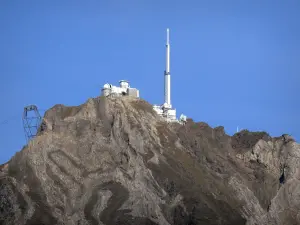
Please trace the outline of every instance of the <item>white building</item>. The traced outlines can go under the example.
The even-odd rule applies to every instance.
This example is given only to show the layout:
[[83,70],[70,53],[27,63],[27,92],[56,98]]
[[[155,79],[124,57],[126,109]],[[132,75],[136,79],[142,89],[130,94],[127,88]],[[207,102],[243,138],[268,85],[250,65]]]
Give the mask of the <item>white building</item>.
[[139,98],[139,90],[135,88],[131,88],[128,81],[124,80],[119,81],[119,83],[120,86],[118,87],[111,84],[105,84],[102,89],[102,96],[131,96]]

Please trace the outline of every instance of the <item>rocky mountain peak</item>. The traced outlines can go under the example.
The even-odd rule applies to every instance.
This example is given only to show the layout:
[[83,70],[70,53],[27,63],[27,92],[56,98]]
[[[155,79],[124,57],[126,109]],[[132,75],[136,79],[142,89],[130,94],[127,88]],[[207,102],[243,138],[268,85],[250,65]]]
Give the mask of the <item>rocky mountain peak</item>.
[[49,225],[58,224],[78,225],[115,224],[191,225],[202,224],[236,225],[275,224],[300,224],[300,216],[298,208],[300,204],[299,167],[300,147],[290,135],[273,138],[265,132],[252,132],[244,130],[232,136],[226,134],[223,127],[212,128],[204,122],[195,122],[190,118],[185,125],[165,123],[152,109],[152,105],[143,100],[130,97],[114,98],[99,97],[90,99],[84,104],[74,107],[56,105],[46,112],[37,136],[8,162],[0,167],[0,224],[24,224],[28,225],[39,224]]

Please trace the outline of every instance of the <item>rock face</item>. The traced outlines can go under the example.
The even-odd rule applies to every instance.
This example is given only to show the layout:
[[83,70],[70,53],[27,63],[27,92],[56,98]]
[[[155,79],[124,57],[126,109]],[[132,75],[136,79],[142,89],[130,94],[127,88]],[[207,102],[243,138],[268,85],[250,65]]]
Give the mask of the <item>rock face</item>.
[[76,107],[57,105],[47,111],[37,137],[19,152],[7,163],[0,167],[0,224],[53,225],[57,224],[76,225],[118,224],[127,225],[205,225],[289,225],[300,224],[300,146],[288,135],[276,138],[270,137],[267,133],[242,131],[232,136],[225,135],[223,127],[212,128],[204,123],[196,123],[189,119],[185,126],[177,124],[167,124],[158,117],[147,102],[129,97],[115,98],[100,98],[90,99],[84,104]]

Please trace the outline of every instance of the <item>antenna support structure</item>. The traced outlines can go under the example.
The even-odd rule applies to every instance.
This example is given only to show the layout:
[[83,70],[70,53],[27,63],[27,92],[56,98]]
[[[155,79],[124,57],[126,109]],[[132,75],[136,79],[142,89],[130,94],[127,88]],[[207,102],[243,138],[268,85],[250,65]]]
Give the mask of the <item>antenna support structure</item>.
[[186,116],[182,114],[179,119],[179,121],[176,117],[176,109],[172,108],[171,101],[171,84],[170,63],[170,31],[168,27],[167,29],[166,52],[166,67],[164,73],[164,103],[161,105],[153,105],[153,109],[156,111],[158,115],[162,117],[168,122],[178,122],[183,125],[185,125],[187,120]]
[[31,139],[35,137],[40,126],[41,122],[41,117],[38,110],[37,106],[33,105],[29,105],[29,106],[24,107],[23,118],[23,125],[25,134],[26,142],[28,143]]

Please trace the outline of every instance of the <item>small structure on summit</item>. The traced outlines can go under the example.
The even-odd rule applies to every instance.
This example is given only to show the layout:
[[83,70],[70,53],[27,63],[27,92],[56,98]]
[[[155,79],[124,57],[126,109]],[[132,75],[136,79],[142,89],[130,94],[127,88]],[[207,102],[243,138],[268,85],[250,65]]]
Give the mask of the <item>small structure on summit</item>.
[[105,84],[102,89],[102,96],[111,96],[115,97],[120,96],[131,96],[139,98],[139,90],[135,88],[131,88],[128,81],[124,80],[122,80],[118,82],[120,86],[118,87],[111,84]]
[[38,129],[40,126],[42,117],[41,117],[37,107],[36,105],[31,105],[24,107],[23,116],[23,124],[25,135],[25,136],[27,143],[36,136]]

